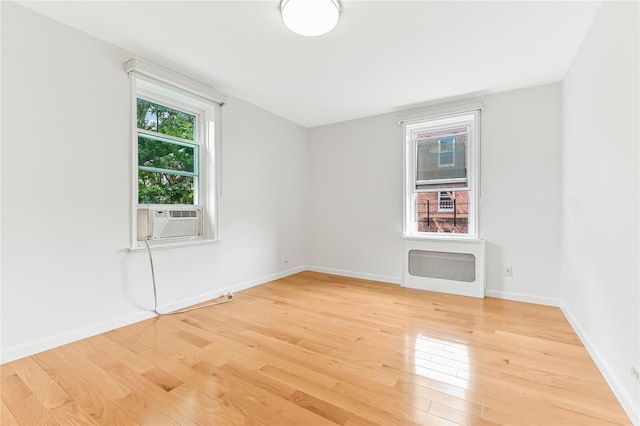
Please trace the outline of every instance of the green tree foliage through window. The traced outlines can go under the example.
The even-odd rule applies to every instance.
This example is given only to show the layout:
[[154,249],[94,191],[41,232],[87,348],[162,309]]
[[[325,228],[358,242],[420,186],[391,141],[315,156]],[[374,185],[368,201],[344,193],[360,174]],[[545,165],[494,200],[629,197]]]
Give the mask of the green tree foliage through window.
[[195,182],[198,172],[198,146],[184,141],[195,141],[196,116],[143,99],[137,98],[138,153],[138,203],[143,204],[194,204]]
[[184,112],[139,98],[137,100],[137,125],[139,129],[149,130],[166,135],[178,137],[188,140],[195,140],[195,116]]

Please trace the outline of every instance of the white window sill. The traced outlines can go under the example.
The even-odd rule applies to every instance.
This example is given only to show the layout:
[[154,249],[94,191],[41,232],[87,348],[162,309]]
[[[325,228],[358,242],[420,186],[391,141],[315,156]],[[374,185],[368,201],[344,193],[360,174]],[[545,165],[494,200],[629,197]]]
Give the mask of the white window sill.
[[478,243],[483,241],[482,239],[475,237],[468,236],[452,235],[451,236],[441,235],[440,234],[436,235],[431,234],[427,235],[420,235],[410,234],[412,235],[403,234],[402,237],[405,240],[409,240],[432,241],[441,242],[464,243]]
[[[194,246],[214,244],[219,242],[219,239],[209,239],[197,238],[199,239],[182,240],[160,241],[149,241],[149,245],[152,250],[177,248],[181,247]],[[128,248],[129,252],[138,252],[147,250],[146,246],[143,242],[139,242],[135,247]]]

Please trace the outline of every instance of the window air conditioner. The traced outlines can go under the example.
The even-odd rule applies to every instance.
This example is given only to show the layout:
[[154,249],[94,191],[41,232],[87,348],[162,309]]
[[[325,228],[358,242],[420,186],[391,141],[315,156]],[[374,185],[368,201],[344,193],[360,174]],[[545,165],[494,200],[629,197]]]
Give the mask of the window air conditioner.
[[197,206],[175,206],[171,208],[146,208],[138,210],[138,242],[148,238],[152,240],[162,240],[189,237],[196,237],[202,235],[202,209]]

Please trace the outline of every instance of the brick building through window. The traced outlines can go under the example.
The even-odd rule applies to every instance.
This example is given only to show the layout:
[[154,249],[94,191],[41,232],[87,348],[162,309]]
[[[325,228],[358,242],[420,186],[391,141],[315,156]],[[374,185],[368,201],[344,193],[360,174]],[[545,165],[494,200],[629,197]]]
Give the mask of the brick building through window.
[[468,191],[440,191],[438,192],[422,192],[417,195],[417,204],[416,208],[418,227],[418,232],[452,233],[461,234],[468,234],[469,205],[468,200]]

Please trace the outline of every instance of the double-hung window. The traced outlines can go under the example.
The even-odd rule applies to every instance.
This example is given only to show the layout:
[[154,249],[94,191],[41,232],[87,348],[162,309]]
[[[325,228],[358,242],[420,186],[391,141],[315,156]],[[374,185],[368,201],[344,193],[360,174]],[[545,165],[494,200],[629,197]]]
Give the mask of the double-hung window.
[[478,238],[477,220],[478,212],[477,204],[479,167],[479,108],[478,110],[410,119],[403,122],[405,138],[405,197],[404,232],[405,236],[424,237]]
[[133,200],[131,248],[139,248],[145,239],[153,244],[169,246],[198,243],[216,240],[217,175],[218,169],[219,111],[223,97],[209,87],[156,66],[131,59],[125,66],[132,79],[133,103],[133,173],[134,181],[132,186]]
[[200,112],[186,113],[187,108],[171,107],[153,101],[141,95],[136,98],[137,114],[137,157],[138,179],[138,205],[167,204],[198,205],[200,190],[199,172],[203,142],[199,129],[202,118]]

